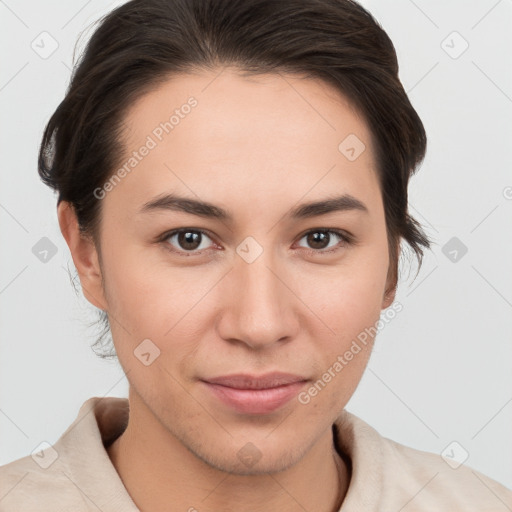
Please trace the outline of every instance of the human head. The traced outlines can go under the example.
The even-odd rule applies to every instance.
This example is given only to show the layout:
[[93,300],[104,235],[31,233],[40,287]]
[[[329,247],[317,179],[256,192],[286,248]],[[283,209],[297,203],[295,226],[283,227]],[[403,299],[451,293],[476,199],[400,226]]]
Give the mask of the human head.
[[[315,81],[348,102],[343,111],[363,136],[367,149],[354,164],[373,166],[382,201],[387,241],[387,293],[393,297],[397,279],[400,240],[405,240],[416,253],[421,263],[422,247],[428,247],[428,240],[407,210],[407,188],[409,179],[426,151],[426,138],[422,123],[411,105],[399,80],[396,55],[391,41],[371,16],[354,1],[234,1],[230,0],[202,1],[176,0],[172,1],[130,1],[110,13],[93,35],[74,73],[66,97],[48,123],[41,146],[39,171],[43,180],[59,192],[58,203],[67,202],[73,206],[81,232],[94,242],[101,262],[103,248],[100,233],[106,219],[101,213],[131,178],[123,182],[106,198],[101,199],[95,191],[100,190],[126,158],[133,144],[134,118],[143,121],[144,115],[137,107],[164,91],[176,91],[171,84],[185,77],[210,77],[213,83],[218,70],[227,67],[251,81],[275,84],[269,77],[298,78]],[[375,315],[376,305],[372,302],[369,316],[361,316],[347,336],[352,335]],[[324,359],[316,361],[320,367],[334,354],[332,344]],[[111,269],[111,256],[103,253],[107,266]],[[140,287],[143,300],[153,299]],[[183,122],[183,130],[175,132],[178,138],[187,129]],[[312,87],[311,94],[320,94],[318,87]],[[371,282],[364,282],[369,294]],[[130,111],[132,125],[126,122]],[[182,339],[193,334],[182,332]]]
[[[114,173],[122,151],[120,136],[123,115],[130,104],[174,73],[194,69],[212,69],[220,64],[234,65],[248,73],[292,72],[321,78],[341,91],[363,115],[371,129],[375,147],[385,211],[392,273],[397,280],[401,239],[412,248],[421,265],[424,247],[430,247],[428,238],[408,211],[408,183],[418,164],[423,160],[426,149],[426,135],[421,121],[411,104],[399,80],[396,54],[392,42],[369,12],[352,0],[303,1],[299,0],[211,1],[165,0],[135,1],[122,5],[104,17],[89,43],[74,73],[66,95],[46,126],[40,149],[39,173],[43,182],[58,192],[58,202],[68,201],[72,204],[82,231],[96,242],[101,215],[101,201],[93,193]],[[101,312],[102,320],[108,325],[106,314]]]

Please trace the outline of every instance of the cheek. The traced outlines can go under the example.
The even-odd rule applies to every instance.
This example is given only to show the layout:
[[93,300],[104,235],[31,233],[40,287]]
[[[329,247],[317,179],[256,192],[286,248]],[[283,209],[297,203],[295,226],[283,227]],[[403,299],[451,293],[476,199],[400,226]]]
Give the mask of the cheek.
[[[115,250],[111,252],[109,260],[105,267],[106,283],[109,299],[108,301],[112,334],[118,355],[126,371],[134,368],[131,379],[137,380],[142,370],[145,380],[150,374],[146,372],[134,355],[143,341],[149,339],[156,346],[145,344],[158,355],[156,367],[162,366],[176,375],[185,375],[190,373],[190,366],[198,346],[214,323],[215,305],[220,300],[212,301],[216,294],[212,290],[219,278],[210,271],[198,267],[178,268],[163,265],[160,252],[160,260],[151,262],[151,255],[138,250],[123,249],[116,254]],[[162,381],[163,374],[158,377],[153,373],[151,379]]]
[[109,254],[109,258],[105,265],[105,287],[108,293],[109,310],[113,317],[117,319],[134,338],[143,337],[162,337],[186,311],[187,304],[190,302],[192,293],[190,276],[176,270],[163,269],[161,260],[152,262],[152,255],[159,253],[156,249],[145,250],[125,244],[119,243],[118,248],[113,247]]
[[356,265],[348,264],[332,272],[327,277],[317,274],[310,275],[306,281],[303,277],[302,299],[314,311],[318,312],[318,316],[330,330],[332,337],[339,341],[335,344],[338,348],[342,347],[360,332],[377,321],[381,311],[387,268],[380,260],[367,258],[359,257]]
[[332,294],[328,305],[325,310],[325,315],[341,343],[344,345],[350,340],[357,336],[363,330],[376,322],[380,315],[382,299],[382,288],[375,289],[373,283],[367,282],[364,287],[360,282],[351,281],[345,284],[343,290]]
[[374,328],[380,317],[380,309],[374,293],[357,287],[357,295],[352,295],[347,288],[346,293],[338,297],[337,302],[330,302],[324,309],[322,317],[336,333],[329,336],[316,338],[315,356],[318,357],[314,369],[316,376],[310,387],[306,389],[301,398],[303,404],[308,404],[309,412],[323,421],[330,422],[340,413],[352,396],[363,375],[372,351],[375,332]]
[[317,354],[321,354],[321,364],[316,367],[320,381],[317,388],[328,387],[331,391],[325,394],[324,403],[329,402],[329,406],[333,406],[349,399],[363,374],[370,356],[382,306],[382,299],[387,269],[386,262],[371,258],[357,266],[350,267],[350,272],[340,273],[321,289],[311,299],[312,304],[316,301],[320,317],[330,330],[330,335],[326,337],[317,337],[317,341],[321,340],[322,346],[317,348]]

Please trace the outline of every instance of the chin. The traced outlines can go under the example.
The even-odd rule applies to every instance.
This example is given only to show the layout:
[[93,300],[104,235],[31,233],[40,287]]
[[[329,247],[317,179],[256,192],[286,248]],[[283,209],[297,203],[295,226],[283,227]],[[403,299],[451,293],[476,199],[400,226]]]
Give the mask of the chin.
[[274,473],[278,473],[286,470],[295,464],[301,459],[303,454],[293,450],[286,452],[281,451],[273,453],[263,450],[259,450],[253,445],[248,444],[239,450],[233,450],[233,453],[227,454],[225,452],[205,453],[201,451],[196,451],[189,447],[194,454],[205,463],[211,467],[223,472],[243,476],[249,476],[264,475]]

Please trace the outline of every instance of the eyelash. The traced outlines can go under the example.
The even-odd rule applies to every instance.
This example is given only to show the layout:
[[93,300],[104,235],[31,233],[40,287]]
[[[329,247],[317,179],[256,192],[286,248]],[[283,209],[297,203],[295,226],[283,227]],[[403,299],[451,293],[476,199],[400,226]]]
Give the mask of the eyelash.
[[[310,254],[319,255],[332,254],[344,247],[356,244],[354,237],[347,232],[335,229],[323,228],[316,228],[307,231],[300,236],[299,240],[312,233],[327,233],[337,235],[341,240],[340,245],[334,247],[329,249],[304,249]],[[201,251],[187,251],[174,249],[167,241],[170,238],[177,234],[189,232],[200,233],[211,239],[214,238],[208,233],[210,232],[197,228],[180,228],[165,233],[160,237],[158,241],[163,242],[166,249],[177,255],[187,257],[198,255],[200,255],[207,251],[208,249]]]

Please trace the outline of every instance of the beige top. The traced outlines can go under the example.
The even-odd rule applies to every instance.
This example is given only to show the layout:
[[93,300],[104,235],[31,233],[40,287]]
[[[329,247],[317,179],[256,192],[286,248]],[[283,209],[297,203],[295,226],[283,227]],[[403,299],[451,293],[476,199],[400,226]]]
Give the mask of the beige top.
[[[364,421],[347,411],[343,411],[334,424],[333,429],[338,447],[351,458],[352,476],[345,499],[339,512],[423,512],[445,512],[469,511],[503,512],[512,511],[512,491],[497,482],[466,466],[456,464],[458,446],[448,450],[445,459],[438,455],[421,451],[405,446],[383,437]],[[0,467],[0,512],[79,512],[83,511],[106,512],[138,512],[109,457],[105,448],[124,431],[127,424],[129,408],[127,398],[93,397],[84,402],[77,417],[54,445]]]

